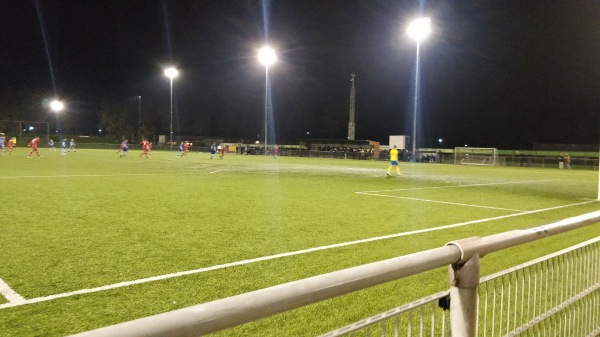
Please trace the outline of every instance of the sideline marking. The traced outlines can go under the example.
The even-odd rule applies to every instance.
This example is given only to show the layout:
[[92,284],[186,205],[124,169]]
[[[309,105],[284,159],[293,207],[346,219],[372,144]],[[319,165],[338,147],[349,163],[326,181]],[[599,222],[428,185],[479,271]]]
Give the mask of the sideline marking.
[[583,205],[598,202],[598,200],[591,200],[572,204],[564,205],[530,211],[526,211],[518,213],[470,221],[437,227],[411,231],[346,242],[283,253],[238,261],[214,266],[162,275],[117,283],[93,288],[84,289],[63,293],[29,299],[18,303],[12,302],[0,304],[0,309],[41,302],[78,295],[86,294],[119,288],[134,285],[184,276],[222,269],[285,257],[303,254],[358,244],[423,233],[437,231],[445,229],[466,226],[468,225],[526,215],[570,207]]
[[4,296],[9,302],[9,303],[20,304],[25,304],[26,300],[20,295],[13,290],[8,284],[1,279],[0,280],[0,294]]
[[0,177],[0,179],[13,179],[34,178],[60,178],[83,177],[109,177],[132,176],[147,176],[166,175],[161,173],[153,174],[143,173],[139,174],[134,173],[130,174],[99,174],[77,175],[62,175],[34,176],[4,176]]

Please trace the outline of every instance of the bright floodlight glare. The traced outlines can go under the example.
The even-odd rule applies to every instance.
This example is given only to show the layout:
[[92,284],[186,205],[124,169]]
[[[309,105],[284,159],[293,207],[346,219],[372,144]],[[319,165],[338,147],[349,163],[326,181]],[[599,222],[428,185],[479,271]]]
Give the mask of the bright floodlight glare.
[[168,77],[172,79],[178,76],[178,71],[177,69],[173,67],[168,67],[170,68],[165,69],[164,74]]
[[55,100],[50,103],[50,106],[53,111],[58,111],[56,112],[63,110],[64,106],[63,103],[57,100]]
[[431,30],[430,18],[420,18],[412,21],[409,25],[407,29],[407,33],[411,39],[415,40],[416,42],[420,42],[426,38],[430,34]]
[[264,46],[259,50],[258,55],[259,62],[267,67],[275,63],[277,59],[276,54],[274,49],[268,46]]

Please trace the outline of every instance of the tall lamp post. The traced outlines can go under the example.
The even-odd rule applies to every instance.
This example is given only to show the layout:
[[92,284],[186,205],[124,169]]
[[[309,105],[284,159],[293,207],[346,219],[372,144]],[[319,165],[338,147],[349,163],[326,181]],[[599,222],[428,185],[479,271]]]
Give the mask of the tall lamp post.
[[138,144],[141,140],[141,95],[139,95],[138,98]]
[[170,150],[172,150],[172,146],[173,128],[173,79],[178,76],[178,71],[175,67],[170,67],[164,70],[164,72],[166,76],[170,78],[170,136],[169,140],[170,144]]
[[259,50],[258,55],[259,62],[265,66],[265,131],[265,139],[264,150],[266,156],[267,154],[267,146],[268,114],[268,71],[269,67],[275,63],[277,59],[276,54],[274,49],[268,46],[264,46]]
[[418,98],[419,100],[419,74],[420,62],[419,58],[420,46],[420,42],[422,41],[430,34],[431,30],[430,18],[419,18],[414,20],[408,25],[407,32],[410,38],[416,42],[416,53],[415,88],[414,102],[413,121],[413,131],[412,152],[413,158],[416,158],[417,126]]
[[[56,126],[58,132],[59,126],[59,120],[58,113],[64,109],[64,105],[61,101],[57,100],[53,100],[52,102],[51,100],[50,106],[51,110],[56,113]],[[60,134],[61,138],[62,138],[62,133]],[[49,139],[49,134],[48,137]]]

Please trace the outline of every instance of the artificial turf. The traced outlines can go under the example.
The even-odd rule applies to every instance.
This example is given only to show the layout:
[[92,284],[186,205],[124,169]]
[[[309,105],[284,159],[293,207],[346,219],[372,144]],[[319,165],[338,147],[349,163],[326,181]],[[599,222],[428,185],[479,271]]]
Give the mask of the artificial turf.
[[[197,304],[332,271],[441,246],[450,241],[550,223],[571,216],[598,210],[598,171],[502,167],[476,167],[459,165],[402,163],[403,177],[386,177],[387,162],[377,161],[258,156],[226,155],[224,159],[193,151],[180,158],[173,152],[154,151],[147,160],[134,151],[122,159],[113,150],[82,150],[62,156],[59,151],[41,150],[43,158],[26,158],[24,149],[17,149],[12,156],[0,155],[0,176],[4,197],[0,230],[0,279],[27,300],[97,288],[135,280],[147,282],[17,306],[1,307],[9,301],[0,296],[0,336],[61,336]],[[445,268],[326,301],[219,333],[224,336],[314,336],[448,287]],[[487,256],[482,261],[482,276],[598,236],[599,224]],[[393,234],[397,237],[226,267],[225,264]],[[191,270],[199,272],[155,281],[148,278]],[[447,228],[441,227],[479,219],[489,220]]]

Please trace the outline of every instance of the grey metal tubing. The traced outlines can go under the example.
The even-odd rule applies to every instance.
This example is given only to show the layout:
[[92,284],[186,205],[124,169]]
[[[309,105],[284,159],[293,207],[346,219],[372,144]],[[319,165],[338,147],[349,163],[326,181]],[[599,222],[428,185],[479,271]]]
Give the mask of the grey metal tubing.
[[477,291],[480,280],[480,257],[476,254],[463,265],[454,265],[449,268],[450,290],[450,324],[452,336],[471,337],[476,336],[477,310]]

